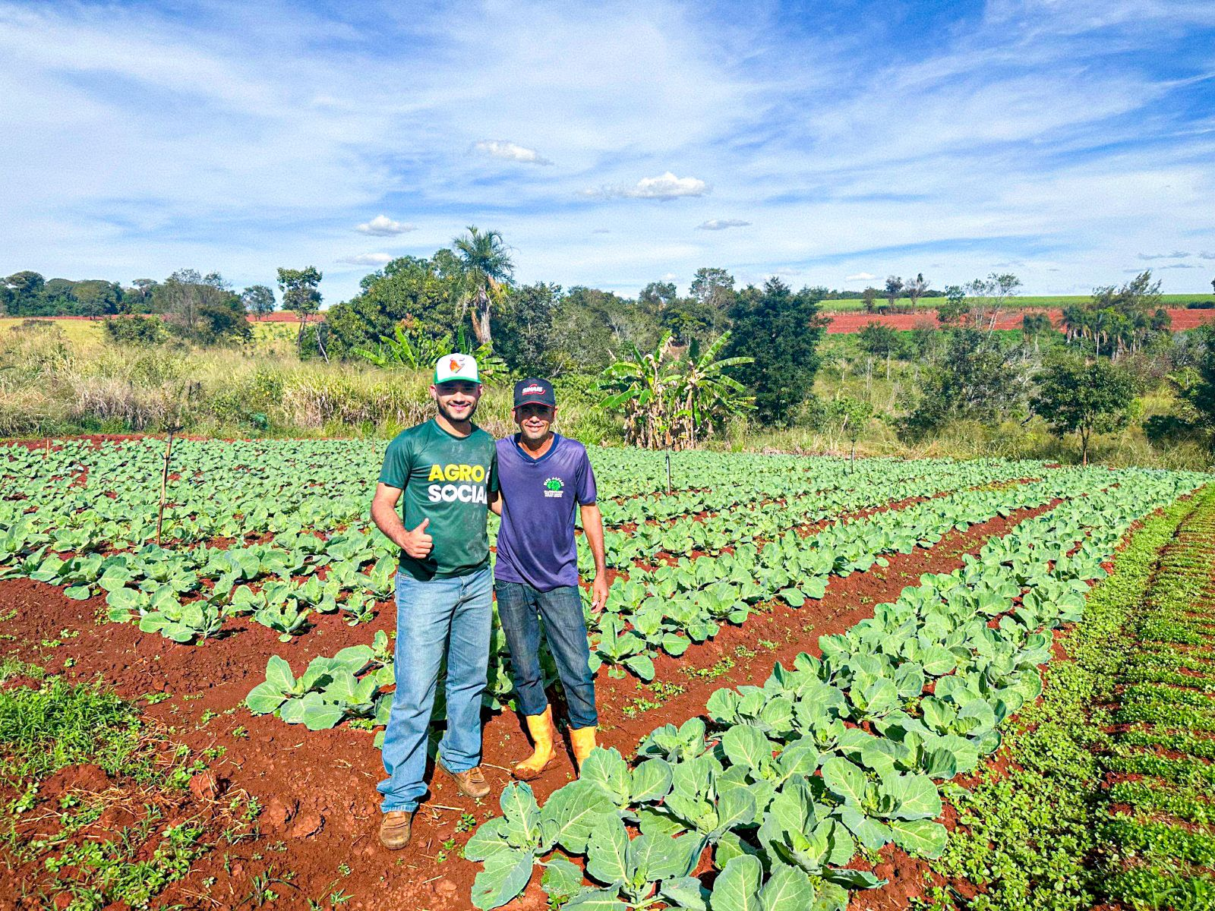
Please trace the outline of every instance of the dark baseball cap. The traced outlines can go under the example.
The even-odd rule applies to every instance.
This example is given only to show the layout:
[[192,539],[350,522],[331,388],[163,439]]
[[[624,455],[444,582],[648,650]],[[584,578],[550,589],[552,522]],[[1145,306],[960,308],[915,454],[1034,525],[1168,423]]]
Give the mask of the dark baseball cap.
[[514,409],[527,404],[539,404],[556,407],[555,395],[551,383],[546,380],[530,377],[517,382],[514,387]]

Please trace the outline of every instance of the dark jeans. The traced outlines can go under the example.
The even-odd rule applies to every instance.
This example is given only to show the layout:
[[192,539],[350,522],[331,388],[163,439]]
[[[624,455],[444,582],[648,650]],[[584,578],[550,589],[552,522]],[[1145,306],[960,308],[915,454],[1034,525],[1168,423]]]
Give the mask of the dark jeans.
[[540,638],[540,619],[543,619],[548,646],[553,655],[565,694],[571,727],[582,728],[597,725],[593,676],[589,667],[589,644],[580,595],[577,586],[561,587],[544,593],[527,584],[499,581],[495,584],[500,618],[510,652],[521,709],[526,716],[543,714],[548,703],[543,687],[539,656]]

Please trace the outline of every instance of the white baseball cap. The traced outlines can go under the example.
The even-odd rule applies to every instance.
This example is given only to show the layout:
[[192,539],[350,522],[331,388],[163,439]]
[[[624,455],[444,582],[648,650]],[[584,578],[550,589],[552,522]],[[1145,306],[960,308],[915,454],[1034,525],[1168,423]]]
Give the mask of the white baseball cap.
[[439,358],[435,366],[433,383],[437,385],[445,382],[464,381],[480,383],[478,366],[474,358],[469,355],[458,353],[452,353]]

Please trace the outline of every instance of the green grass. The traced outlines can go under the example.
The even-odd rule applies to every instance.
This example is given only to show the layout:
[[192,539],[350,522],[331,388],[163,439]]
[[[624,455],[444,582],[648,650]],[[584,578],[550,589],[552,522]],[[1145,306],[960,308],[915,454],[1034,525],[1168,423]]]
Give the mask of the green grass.
[[[6,886],[6,897],[20,897],[32,906],[51,907],[53,898],[69,896],[68,911],[98,911],[117,902],[132,908],[145,908],[170,885],[188,876],[197,861],[223,840],[230,844],[249,836],[260,808],[242,792],[215,807],[217,835],[211,833],[202,813],[183,818],[191,776],[206,769],[187,749],[143,723],[135,706],[89,684],[69,684],[57,677],[48,677],[37,688],[17,686],[0,692],[0,778],[18,797],[0,807],[0,858],[15,876]],[[96,765],[108,773],[110,786],[100,791],[65,791],[52,800],[41,795],[43,784],[56,772],[75,765]],[[108,808],[117,804],[134,814],[133,821],[115,830],[94,828]],[[42,677],[41,670],[7,660],[0,668],[0,675]]]
[[42,778],[68,765],[84,762],[96,763],[112,775],[127,770],[138,750],[142,728],[135,709],[112,693],[101,692],[88,685],[71,685],[58,678],[49,678],[40,689],[20,687],[0,692],[0,747],[6,755],[0,767],[7,773],[25,778]]
[[1215,730],[1215,667],[1194,662],[1196,655],[1213,657],[1211,629],[1215,614],[1215,509],[1202,508],[1185,524],[1175,545],[1166,552],[1146,609],[1136,623],[1137,647],[1130,654],[1122,679],[1132,681],[1120,692],[1121,706],[1114,717],[1130,729],[1119,729],[1105,766],[1108,772],[1131,777],[1114,783],[1105,795],[1107,809],[1099,834],[1105,848],[1100,857],[1106,899],[1138,911],[1167,907],[1185,911],[1215,908],[1215,886],[1209,874],[1215,863],[1215,741],[1206,735]]

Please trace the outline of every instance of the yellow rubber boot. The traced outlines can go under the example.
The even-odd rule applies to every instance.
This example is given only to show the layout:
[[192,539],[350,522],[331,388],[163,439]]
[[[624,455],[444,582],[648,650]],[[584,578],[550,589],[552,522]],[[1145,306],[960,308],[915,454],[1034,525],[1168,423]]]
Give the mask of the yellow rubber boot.
[[531,757],[513,767],[512,774],[517,780],[530,781],[541,776],[549,767],[555,759],[554,743],[555,735],[551,706],[548,706],[542,714],[524,716],[534,745],[534,751]]
[[571,743],[579,772],[585,760],[596,747],[596,734],[597,728],[593,726],[581,728],[570,728]]

